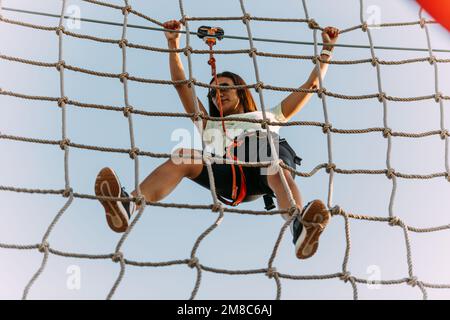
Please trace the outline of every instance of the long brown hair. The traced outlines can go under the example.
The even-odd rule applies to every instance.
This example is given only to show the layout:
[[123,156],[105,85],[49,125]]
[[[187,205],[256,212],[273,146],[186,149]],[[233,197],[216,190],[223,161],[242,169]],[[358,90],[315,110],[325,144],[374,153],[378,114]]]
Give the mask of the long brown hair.
[[[255,111],[257,111],[257,107],[255,103],[249,88],[244,88],[242,89],[237,89],[237,93],[241,103],[244,108],[244,113]],[[246,82],[238,75],[234,73],[228,71],[224,71],[224,72],[217,74],[217,77],[225,77],[231,79],[235,85],[246,85]],[[208,92],[209,115],[213,117],[220,117],[220,112],[214,103],[212,99],[212,95]],[[210,82],[211,85],[214,81],[214,77]]]

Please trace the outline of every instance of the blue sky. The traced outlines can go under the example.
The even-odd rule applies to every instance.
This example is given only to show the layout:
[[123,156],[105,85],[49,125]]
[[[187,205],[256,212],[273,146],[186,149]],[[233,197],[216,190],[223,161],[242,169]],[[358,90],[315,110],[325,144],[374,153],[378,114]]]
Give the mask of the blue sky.
[[[215,221],[217,215],[206,210],[171,209],[148,207],[122,249],[128,259],[154,262],[188,258],[196,238]],[[253,269],[266,267],[275,241],[284,220],[277,216],[261,217],[227,213],[221,225],[201,243],[197,256],[203,265],[226,269]],[[50,255],[47,267],[30,291],[30,299],[104,299],[119,273],[119,265],[108,260],[92,261]],[[366,279],[372,276],[373,265],[383,279],[407,278],[406,250],[402,230],[384,223],[350,220],[352,248],[348,267],[352,275]],[[59,147],[0,140],[0,185],[47,189],[64,188],[63,154]],[[50,245],[58,250],[96,254],[112,253],[120,236],[108,230],[102,206],[96,201],[75,199],[50,236]],[[61,197],[0,192],[0,214],[5,222],[0,225],[0,243],[38,244],[48,225],[66,200]],[[421,228],[449,224],[450,184],[443,178],[417,181],[399,178],[394,212],[409,225]],[[188,299],[195,282],[195,271],[182,265],[163,268],[127,267],[125,276],[114,297],[120,299]],[[28,101],[0,95],[0,131],[6,134],[57,140],[61,138],[61,112],[55,103]],[[318,253],[310,260],[300,261],[295,258],[290,234],[286,233],[274,264],[281,273],[299,275],[341,273],[345,249],[344,220],[335,216],[322,236]],[[349,212],[372,216],[387,216],[392,182],[383,175],[336,175],[332,203]],[[122,113],[69,107],[67,111],[68,137],[76,143],[129,148],[128,124]],[[104,166],[114,167],[128,191],[134,187],[134,164],[126,154],[103,153],[71,148],[69,161],[71,185],[76,192],[92,194],[96,173]],[[343,169],[385,169],[387,141],[379,133],[356,135],[332,134],[333,163]],[[450,284],[448,245],[450,238],[448,230],[432,233],[410,233],[415,274],[422,282]],[[399,172],[425,174],[445,171],[443,140],[436,136],[418,139],[393,138],[391,165]],[[250,276],[230,276],[204,272],[197,299],[274,299],[275,282],[262,274]],[[54,32],[38,31],[3,23],[0,27],[1,54],[48,62],[57,62],[57,37]],[[1,60],[0,85],[3,89],[32,95],[59,96],[59,76],[57,71]],[[176,130],[187,130],[199,147],[195,129],[189,119],[134,116],[136,144],[141,150],[168,153],[179,143],[171,137]],[[396,66],[381,66],[383,88],[388,95],[404,97],[426,95],[434,93],[434,69],[426,62]],[[121,73],[121,52],[117,45],[105,44],[64,36],[64,59],[68,64],[105,72]],[[0,249],[0,281],[5,284],[0,290],[0,299],[19,299],[24,287],[41,263],[42,255],[36,250],[20,251]],[[66,70],[65,75],[66,96],[78,101],[123,107],[123,87],[117,79],[98,78]],[[351,129],[383,126],[382,106],[376,99],[351,101],[327,97],[329,117],[334,128]],[[433,100],[411,103],[388,102],[388,124],[394,131],[419,132],[439,129],[439,106]],[[351,95],[377,93],[376,72],[370,64],[353,65],[331,65],[324,82],[328,91]],[[301,172],[308,172],[318,164],[327,162],[327,138],[318,127],[283,127],[280,132],[303,159]],[[352,286],[337,279],[314,281],[282,280],[282,299],[352,299]],[[301,85],[312,69],[311,61],[257,57],[262,80],[265,84],[292,87]],[[173,87],[129,82],[130,103],[137,108],[149,111],[179,112],[183,110]],[[307,1],[309,15],[323,26],[332,25],[342,29],[359,24],[359,0]],[[167,54],[128,48],[128,70],[133,76],[170,80]],[[372,29],[374,45],[426,48],[425,31],[416,26]],[[253,36],[289,40],[312,41],[312,33],[305,24],[252,22]],[[393,0],[365,1],[365,7],[379,8],[381,23],[418,20],[418,7],[414,1]],[[254,16],[305,18],[301,1],[285,0],[277,2],[246,0],[246,10]],[[242,14],[238,1],[208,1],[208,7],[197,1],[184,1],[186,14],[190,16],[238,16]],[[358,284],[360,299],[421,299],[421,291],[403,284],[373,288]],[[177,0],[144,2],[130,1],[133,8],[161,21],[181,18]],[[211,193],[186,179],[164,202],[211,204]],[[327,200],[328,174],[323,170],[309,178],[296,177],[305,202],[317,198]],[[218,69],[239,72],[248,83],[255,83],[252,60],[245,55],[217,55]],[[123,18],[119,11],[75,0],[67,3],[80,7],[81,17],[121,22]],[[2,0],[4,7],[59,13],[61,1]],[[162,32],[128,29],[128,41],[158,47],[167,46]],[[292,54],[313,54],[313,46],[254,42],[259,51]],[[82,23],[78,33],[116,39],[122,35],[119,27]],[[324,121],[322,102],[316,95],[293,120]],[[210,80],[210,72],[206,55],[193,55],[194,77],[203,83]],[[433,48],[449,49],[449,34],[440,26],[432,24],[429,28]],[[394,60],[427,56],[427,52],[375,50],[379,59]],[[333,58],[341,60],[370,58],[369,49],[336,48]],[[58,20],[4,11],[5,17],[56,27]],[[339,43],[368,45],[367,35],[359,30],[341,35]],[[443,63],[438,65],[440,90],[448,96],[450,64]],[[72,265],[80,269],[82,286],[77,290],[67,289],[68,270]],[[238,21],[220,23],[227,34],[246,36],[245,25]],[[141,180],[164,160],[140,157]],[[248,49],[248,41],[225,39],[216,49]],[[288,93],[264,90],[266,108],[274,106]],[[449,299],[450,290],[428,289],[429,298]],[[263,210],[261,200],[239,206],[244,209]],[[143,19],[131,15],[129,23],[153,26]],[[199,39],[192,37],[191,46],[197,49],[206,48]],[[197,88],[197,94],[206,103],[206,89]],[[191,22],[191,29],[195,30],[206,22]],[[445,120],[448,127],[450,113],[446,109]],[[439,58],[449,58],[450,54],[438,53]],[[110,3],[123,5],[117,0]]]

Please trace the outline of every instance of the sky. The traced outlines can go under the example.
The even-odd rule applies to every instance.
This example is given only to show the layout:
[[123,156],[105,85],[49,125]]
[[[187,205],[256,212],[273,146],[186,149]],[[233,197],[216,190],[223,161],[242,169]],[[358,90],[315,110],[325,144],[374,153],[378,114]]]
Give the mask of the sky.
[[[157,262],[189,258],[196,238],[216,220],[218,214],[205,210],[174,209],[149,206],[122,247],[125,257],[132,260]],[[221,225],[202,241],[197,253],[200,263],[206,266],[234,270],[265,268],[284,220],[277,216],[257,216],[226,213]],[[401,228],[382,223],[350,219],[351,250],[348,268],[353,276],[365,279],[399,279],[408,277],[405,242]],[[109,260],[87,260],[50,255],[47,266],[30,290],[29,299],[105,299],[119,273],[119,265]],[[0,185],[44,189],[64,189],[63,153],[58,146],[40,145],[1,139]],[[49,235],[51,248],[74,253],[108,254],[113,252],[121,236],[109,230],[99,201],[76,198]],[[37,244],[66,199],[55,195],[22,194],[2,191],[0,195],[0,243]],[[393,210],[406,224],[419,228],[447,225],[450,219],[450,185],[444,177],[427,180],[397,179],[398,187]],[[125,275],[115,295],[114,299],[188,299],[195,284],[196,272],[185,265],[158,268],[127,266]],[[286,232],[274,263],[279,272],[294,275],[331,274],[341,272],[346,248],[344,218],[334,216],[321,238],[318,252],[309,260],[296,260],[290,233]],[[54,140],[61,139],[61,111],[54,102],[31,101],[0,95],[0,133]],[[351,175],[335,174],[332,203],[351,213],[370,216],[387,217],[392,183],[385,175]],[[72,142],[107,147],[130,148],[128,123],[121,112],[93,110],[67,106],[67,133]],[[96,173],[105,166],[113,167],[128,191],[134,189],[134,163],[127,154],[106,153],[70,148],[69,171],[71,186],[78,193],[93,194]],[[409,233],[415,274],[422,281],[435,284],[450,284],[450,230],[429,233]],[[387,141],[380,132],[356,135],[332,134],[333,162],[342,169],[386,169]],[[419,139],[393,137],[391,166],[401,173],[428,174],[445,171],[444,142],[437,135]],[[157,118],[133,115],[136,144],[140,150],[169,153],[179,145],[177,133],[187,131],[193,144],[183,141],[185,147],[201,147],[196,130],[188,118]],[[204,272],[196,299],[275,299],[276,283],[264,275],[233,276]],[[46,62],[58,61],[58,39],[55,33],[0,23],[1,54]],[[0,60],[0,85],[1,89],[32,95],[59,97],[59,75],[56,70]],[[404,97],[434,94],[434,68],[427,62],[411,64],[381,66],[382,85],[387,95]],[[41,264],[43,255],[35,249],[23,251],[0,249],[0,299],[20,299],[25,286]],[[121,73],[122,56],[119,46],[64,36],[64,59],[68,64],[98,71]],[[123,87],[118,79],[100,78],[67,70],[65,74],[65,92],[71,100],[123,107]],[[376,100],[345,100],[327,97],[329,118],[334,128],[354,129],[384,126],[382,104]],[[388,101],[388,124],[394,131],[421,132],[440,129],[439,105],[432,100],[406,103]],[[351,95],[371,94],[378,92],[376,70],[369,64],[333,65],[329,69],[323,84],[329,91]],[[281,128],[280,133],[304,160],[299,171],[309,172],[317,165],[328,161],[327,140],[320,127],[293,126]],[[282,279],[282,299],[353,299],[351,284],[338,279],[305,281]],[[297,87],[306,80],[313,67],[310,61],[257,57],[262,82],[276,86]],[[359,0],[317,0],[306,1],[309,13],[321,26],[333,26],[342,29],[359,24]],[[136,108],[148,111],[182,112],[183,108],[172,86],[143,84],[129,81],[130,103]],[[128,71],[132,76],[170,80],[167,54],[128,48]],[[366,19],[378,18],[381,23],[418,20],[419,7],[414,1],[400,0],[364,1]],[[415,25],[403,27],[371,29],[374,45],[427,48],[426,31]],[[253,37],[305,41],[312,41],[312,33],[305,24],[251,21]],[[254,16],[292,18],[305,18],[301,0],[262,1],[245,0],[246,10]],[[187,16],[242,16],[239,1],[186,1],[184,5]],[[359,299],[422,299],[421,290],[406,285],[372,286],[358,284]],[[173,203],[212,204],[211,192],[186,179],[162,202]],[[181,18],[177,0],[130,1],[133,8],[160,21]],[[305,203],[313,199],[328,200],[328,174],[323,169],[309,178],[295,177]],[[244,55],[217,55],[218,69],[237,72],[249,83],[256,82],[252,59]],[[121,11],[74,0],[68,2],[69,8],[79,10],[82,18],[122,22]],[[59,14],[62,1],[2,0],[3,7],[31,10]],[[259,52],[311,55],[314,47],[306,45],[254,42]],[[155,47],[167,47],[163,32],[135,29],[128,29],[128,41]],[[121,38],[121,27],[83,22],[74,32],[112,39]],[[324,121],[322,102],[315,94],[293,121]],[[377,57],[388,61],[428,56],[426,51],[375,50]],[[339,48],[332,53],[335,60],[370,59],[369,48]],[[59,19],[5,11],[6,18],[55,27]],[[192,55],[194,77],[203,83],[210,80],[210,72],[206,55]],[[438,25],[429,25],[432,48],[450,49],[449,33]],[[368,45],[368,36],[359,29],[341,35],[338,43]],[[442,62],[439,66],[439,89],[447,96],[450,88],[450,65]],[[247,36],[246,26],[239,21],[218,22],[228,35]],[[155,158],[140,157],[140,181],[164,160]],[[277,104],[289,93],[263,90],[266,109]],[[249,49],[248,41],[224,39],[216,49]],[[450,289],[427,289],[429,299],[450,299]],[[263,198],[240,205],[240,209],[263,210]],[[157,26],[130,14],[129,24]],[[196,49],[206,49],[200,39],[191,36],[191,46]],[[206,89],[196,87],[197,95],[206,103]],[[446,127],[449,123],[448,101],[444,101]],[[208,22],[191,21],[191,31]],[[438,58],[450,58],[450,53],[435,53]],[[122,5],[124,1],[116,0],[109,3]],[[182,56],[186,71],[188,61]]]

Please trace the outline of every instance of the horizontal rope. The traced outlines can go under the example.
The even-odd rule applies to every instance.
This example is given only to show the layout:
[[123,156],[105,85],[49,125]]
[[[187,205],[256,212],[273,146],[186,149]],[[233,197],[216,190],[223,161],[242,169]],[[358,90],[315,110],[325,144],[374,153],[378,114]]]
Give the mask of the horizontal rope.
[[[400,97],[385,95],[381,97],[378,93],[362,95],[347,95],[328,91],[323,88],[321,92],[319,89],[309,89],[275,86],[258,83],[246,85],[237,85],[224,87],[201,82],[197,81],[183,80],[174,81],[170,80],[151,79],[132,76],[128,74],[103,72],[73,66],[62,62],[56,63],[49,63],[32,60],[24,59],[2,55],[0,55],[0,59],[12,61],[26,64],[44,67],[53,67],[64,68],[72,71],[100,77],[123,79],[125,78],[131,81],[143,83],[167,85],[174,85],[174,86],[191,83],[200,87],[212,89],[213,88],[243,89],[244,88],[258,88],[276,91],[291,92],[301,92],[323,94],[336,98],[346,100],[384,99],[397,102],[408,102],[428,100],[436,100],[436,94],[431,94],[426,96],[408,97]],[[438,97],[444,100],[450,100],[450,96],[442,95]]]
[[[389,217],[360,215],[346,212],[340,208],[334,208],[329,211],[332,213],[331,217],[340,216],[347,216],[349,219],[373,222],[379,222],[388,223],[392,226],[398,226],[401,221],[397,219],[395,224],[392,224],[393,219]],[[145,201],[146,206],[181,209],[202,210],[212,210],[215,204],[205,205],[195,205],[183,203],[169,203]],[[64,190],[42,189],[20,188],[4,186],[0,186],[0,191],[4,191],[20,193],[59,195],[63,195]],[[288,213],[290,210],[276,210],[268,211],[246,210],[224,207],[222,207],[223,211],[235,214],[266,216],[271,216]],[[135,198],[99,196],[79,193],[71,191],[74,198],[93,200],[116,201],[128,202],[137,201]],[[403,223],[408,230],[417,233],[425,233],[438,232],[450,229],[450,224],[432,227],[420,228],[409,226]],[[0,248],[11,249],[29,250],[39,248],[39,244],[28,245],[0,243]],[[101,259],[105,259],[111,257],[108,255],[95,255],[96,258]]]
[[[30,138],[11,135],[0,134],[0,139],[40,144],[55,145],[62,147],[66,146],[80,149],[104,152],[127,154],[131,156],[133,153],[137,156],[145,156],[153,158],[171,158],[172,154],[166,153],[156,153],[152,152],[128,149],[129,148],[116,148],[88,145],[76,143],[69,141],[42,139]],[[380,174],[391,175],[401,178],[408,179],[431,179],[441,177],[448,177],[447,172],[443,172],[428,174],[406,174],[395,171],[391,172],[387,169],[372,170],[368,169],[354,169],[350,170],[346,169],[340,169],[334,165],[332,169],[335,172],[341,174],[357,174],[380,175]],[[226,159],[208,156],[208,160],[212,163],[223,163],[240,165],[246,167],[268,167],[272,164],[270,161],[252,162],[246,162]],[[321,164],[317,166],[309,173],[295,170],[293,168],[281,163],[280,166],[299,176],[306,177],[311,177],[321,169],[329,170],[329,164]],[[191,159],[201,160],[201,157],[193,156]]]
[[[197,50],[189,48],[173,49],[153,47],[140,44],[135,44],[127,41],[122,44],[131,48],[163,53],[174,52],[181,52],[186,53],[187,50],[195,54],[209,54],[212,52],[215,54],[251,54],[253,51],[249,49],[241,50]],[[121,40],[117,39],[112,39],[97,37],[89,35],[81,34],[62,29],[61,31],[68,36],[80,39],[112,44],[121,44]],[[314,56],[297,55],[269,53],[254,51],[256,55],[267,57],[288,59],[305,60],[309,60],[314,61]],[[399,65],[411,63],[426,62],[430,62],[431,61],[430,57],[424,57],[422,58],[416,58],[396,60],[389,61],[377,59],[377,63],[384,65]],[[323,63],[338,65],[346,65],[366,63],[374,63],[373,59],[339,60],[334,59],[328,61],[317,57],[317,59]],[[49,31],[59,31],[58,27],[49,27],[25,23],[0,17],[0,21],[7,23],[14,24],[35,29]],[[450,59],[440,59],[436,58],[432,61],[439,63],[449,63]],[[433,50],[436,52],[450,52],[450,50]],[[343,44],[335,46],[352,47],[349,45],[341,45]],[[425,49],[421,50],[414,50],[417,51],[428,51]],[[169,31],[167,30],[161,29],[161,31]],[[363,46],[359,46],[357,47],[366,48]],[[313,44],[311,43],[302,43],[305,44]]]
[[[307,24],[310,20],[302,19],[280,18],[254,17],[247,16],[249,20],[259,21],[282,22],[298,22]],[[251,40],[259,42],[307,45],[313,46],[313,42],[271,39],[255,37]],[[238,21],[243,20],[243,16],[239,17],[188,17],[187,21],[209,21],[213,20],[220,21]],[[58,18],[60,15],[14,8],[4,7],[3,10],[13,12]],[[368,27],[384,27],[407,26],[420,25],[421,21],[411,21],[413,22],[393,23],[386,23],[375,25],[368,25]],[[390,46],[374,46],[375,49],[384,50],[420,51],[427,52],[427,48],[388,47]],[[86,18],[79,18],[80,21],[120,27],[124,27],[122,23]],[[161,28],[156,28],[147,26],[128,24],[127,27],[130,28],[163,32],[173,32],[173,30],[168,30]],[[148,21],[156,24],[162,27],[163,23],[134,10],[130,12]],[[371,47],[364,45],[342,44],[335,44],[336,47],[341,47],[367,49]],[[356,30],[362,29],[364,25],[357,25],[355,26],[342,29],[339,33],[345,33]],[[248,41],[248,37],[224,35],[224,39],[230,39]],[[435,52],[450,52],[450,49],[434,49]],[[435,21],[425,20],[425,24],[435,24]],[[44,30],[48,30],[47,27],[36,27],[36,29]],[[5,19],[4,22],[11,22],[14,20]],[[197,35],[197,32],[190,32],[191,35]],[[69,16],[65,16],[65,19],[73,19]],[[185,35],[186,31],[177,31]],[[31,23],[23,26],[32,27]],[[318,29],[323,30],[319,25]]]
[[[68,258],[86,259],[93,260],[112,260],[116,253],[104,254],[86,254],[62,251],[49,246],[48,250],[51,254]],[[130,266],[141,267],[167,267],[180,265],[184,265],[188,266],[191,261],[189,258],[158,262],[138,261],[128,259],[124,257],[124,263]],[[268,268],[238,270],[224,269],[206,266],[198,263],[199,267],[204,271],[218,274],[231,275],[244,275],[267,274],[269,270]],[[298,275],[286,274],[281,272],[277,272],[280,278],[295,280],[302,280],[306,281],[311,280],[324,280],[337,279],[345,282],[345,276],[342,272],[331,274],[305,275]],[[364,279],[353,277],[356,282],[364,284],[396,285],[406,283],[411,279],[405,278],[400,279],[384,280],[380,279],[375,282],[372,280]],[[38,249],[41,244],[27,245],[14,245],[0,243],[0,248],[9,249]],[[446,289],[450,288],[450,284],[441,284],[423,283],[425,287],[439,289]]]
[[[266,122],[262,120],[228,116],[229,117],[212,117],[208,115],[191,113],[163,112],[152,112],[134,108],[128,109],[124,107],[86,103],[81,102],[67,98],[64,103],[69,106],[92,109],[112,111],[125,113],[127,112],[139,115],[151,117],[170,117],[189,118],[193,119],[197,116],[202,119],[214,121],[233,121],[266,124],[276,126],[312,126],[326,128],[326,123],[311,121],[298,121],[280,122],[267,120]],[[403,132],[389,131],[390,136],[409,138],[420,138],[432,136],[447,136],[450,134],[437,129],[429,131],[416,133],[408,132]],[[7,91],[0,89],[0,95],[4,95],[22,99],[30,100],[54,102],[59,102],[61,98],[45,96],[33,96],[15,92]],[[366,128],[362,129],[340,129],[331,127],[327,129],[333,133],[342,134],[364,134],[377,132],[384,133],[386,132],[386,128],[382,127]],[[326,134],[326,130],[322,131]]]

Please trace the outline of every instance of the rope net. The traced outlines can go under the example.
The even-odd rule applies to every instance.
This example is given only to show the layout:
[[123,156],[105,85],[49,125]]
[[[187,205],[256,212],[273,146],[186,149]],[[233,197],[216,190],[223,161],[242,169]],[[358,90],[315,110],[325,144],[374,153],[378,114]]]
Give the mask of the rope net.
[[[409,225],[396,216],[393,209],[397,188],[397,179],[426,179],[443,178],[450,182],[450,169],[448,157],[448,140],[449,134],[444,121],[444,101],[450,98],[439,90],[438,71],[440,64],[449,63],[450,59],[437,59],[432,48],[428,26],[436,22],[424,19],[420,11],[418,21],[380,24],[376,27],[394,27],[419,25],[426,34],[428,57],[389,61],[378,58],[371,34],[371,27],[364,19],[364,1],[360,0],[360,24],[341,30],[340,33],[364,32],[367,36],[371,56],[367,59],[322,61],[319,54],[318,32],[324,28],[309,15],[307,1],[301,1],[305,19],[291,19],[256,17],[247,12],[244,0],[239,0],[241,15],[232,17],[189,17],[185,11],[183,0],[179,0],[179,10],[186,29],[186,47],[179,49],[157,48],[127,41],[128,19],[132,14],[158,26],[163,26],[161,22],[133,9],[129,0],[124,0],[122,6],[94,0],[81,0],[95,6],[121,11],[123,17],[121,39],[101,38],[69,31],[64,26],[67,0],[61,0],[59,23],[55,26],[43,26],[7,18],[2,14],[0,18],[1,23],[56,33],[58,40],[58,62],[36,61],[13,56],[0,55],[2,60],[46,68],[55,68],[59,75],[60,95],[56,97],[27,95],[23,93],[0,89],[0,95],[29,100],[53,102],[60,107],[62,135],[60,140],[51,140],[11,135],[0,132],[0,139],[59,146],[64,154],[64,173],[65,185],[63,189],[36,189],[13,186],[0,185],[0,190],[19,193],[61,195],[68,200],[56,215],[39,243],[25,244],[0,243],[0,249],[37,250],[43,254],[41,265],[29,281],[23,292],[23,299],[26,299],[33,285],[44,271],[50,254],[81,259],[108,259],[120,264],[120,271],[106,298],[111,299],[122,282],[127,266],[150,267],[164,267],[176,265],[186,265],[196,270],[197,277],[189,299],[194,299],[200,287],[203,272],[233,275],[264,274],[276,283],[276,300],[282,297],[281,279],[300,280],[323,280],[336,278],[351,285],[354,299],[358,299],[358,284],[372,284],[370,280],[356,277],[351,274],[348,267],[351,246],[350,219],[386,223],[403,231],[406,250],[408,273],[404,278],[378,281],[382,285],[405,284],[420,289],[424,299],[427,299],[427,288],[440,289],[450,289],[450,284],[427,283],[422,281],[415,275],[409,233],[428,233],[450,229],[450,224],[426,228],[417,228]],[[212,203],[208,205],[194,205],[186,203],[166,203],[145,201],[139,189],[140,168],[139,163],[140,157],[170,158],[172,154],[143,151],[136,146],[133,124],[133,116],[193,118],[201,129],[202,118],[214,121],[228,121],[259,122],[269,132],[269,125],[321,127],[327,141],[328,161],[318,165],[309,172],[300,172],[278,161],[254,163],[226,160],[205,155],[202,159],[208,170],[211,188]],[[295,275],[278,272],[274,264],[275,259],[286,230],[299,213],[284,175],[278,170],[285,189],[290,198],[291,208],[287,210],[259,211],[225,207],[217,199],[211,164],[225,162],[251,167],[277,166],[289,170],[299,177],[309,178],[324,169],[328,175],[327,206],[332,216],[344,218],[346,248],[341,270],[332,274],[310,275]],[[200,262],[196,254],[203,239],[216,229],[224,218],[225,212],[256,215],[278,215],[290,212],[291,218],[284,223],[279,233],[266,266],[260,269],[242,270],[231,270],[208,267]],[[196,239],[189,258],[160,262],[144,262],[127,259],[122,250],[125,241],[142,216],[146,206],[210,210],[217,214],[217,220]],[[134,201],[141,205],[129,228],[121,237],[113,253],[97,255],[61,251],[51,247],[49,240],[51,233],[75,199]],[[264,120],[213,117],[201,113],[197,102],[196,87],[209,88],[219,87],[195,80],[191,55],[208,55],[212,52],[217,55],[234,54],[248,54],[252,60],[256,82],[245,86],[231,86],[227,88],[251,88],[257,91]],[[318,89],[310,90],[264,84],[261,78],[258,67],[258,57],[269,57],[279,59],[310,60],[320,75],[319,61],[336,65],[371,64],[376,71],[378,92],[364,95],[347,95],[327,90],[320,76]],[[134,163],[134,175],[135,187],[139,195],[134,198],[119,198],[101,197],[76,192],[71,186],[69,170],[69,152],[71,148],[90,150],[102,152],[128,154]],[[82,144],[71,141],[68,136],[66,115],[68,107],[74,107],[122,112],[128,122],[130,141],[130,148],[116,148]],[[348,212],[339,206],[333,204],[333,183],[335,174],[352,175],[385,175],[392,183],[388,216],[369,216]],[[332,134],[361,134],[380,132],[387,142],[386,168],[378,170],[359,169],[351,170],[337,167],[333,162]],[[391,165],[392,137],[402,137],[415,139],[438,135],[442,140],[445,148],[444,171],[430,174],[408,174],[396,171]],[[313,34],[314,55],[297,55],[263,52],[256,48],[252,31],[252,21],[281,22],[293,22],[306,25]],[[196,113],[153,112],[137,109],[130,103],[128,85],[129,81],[153,85],[167,85],[188,84],[192,90]],[[291,121],[287,123],[272,122],[266,118],[266,108],[263,94],[265,90],[289,92],[303,91],[317,94],[322,103],[324,122],[302,121]],[[178,52],[185,54],[188,62],[188,79],[181,81],[170,81],[137,77],[130,74],[127,68],[127,48],[163,53]],[[434,69],[434,92],[424,96],[401,97],[387,95],[384,91],[380,65],[412,64],[427,61]],[[122,53],[122,73],[100,72],[69,64],[64,61],[64,37],[70,37],[95,42],[117,44]],[[248,49],[232,50],[199,50],[191,47],[190,21],[227,21],[243,21],[248,37]],[[64,82],[66,70],[98,77],[119,79],[123,86],[123,106],[101,105],[73,100],[66,95]],[[383,108],[383,126],[363,129],[335,129],[329,120],[327,102],[328,97],[347,100],[360,100],[377,99]],[[414,133],[393,131],[388,124],[387,106],[389,102],[414,102],[423,100],[436,103],[440,111],[440,128],[431,131]]]

